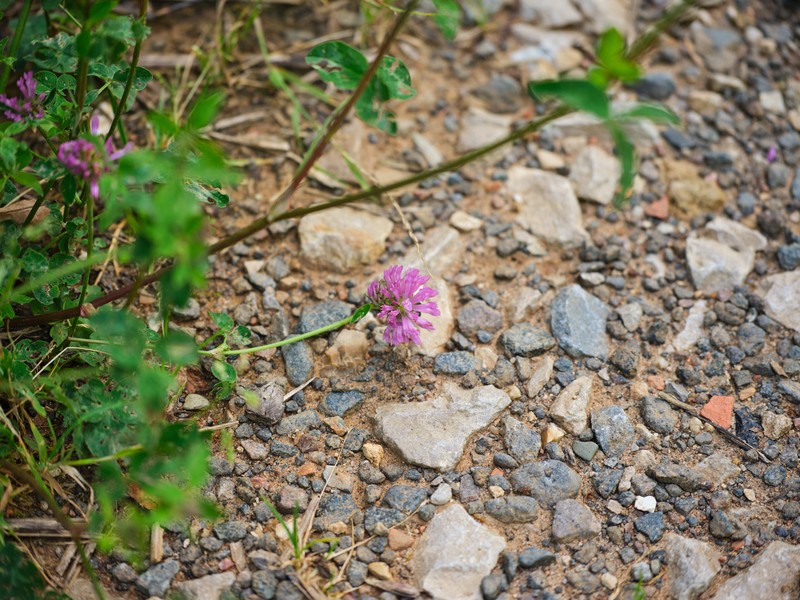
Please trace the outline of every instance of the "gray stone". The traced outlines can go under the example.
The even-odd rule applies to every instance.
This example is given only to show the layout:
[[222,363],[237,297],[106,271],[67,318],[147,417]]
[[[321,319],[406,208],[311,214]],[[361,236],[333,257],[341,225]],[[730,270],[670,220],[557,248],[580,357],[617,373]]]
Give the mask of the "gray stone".
[[477,108],[472,107],[463,112],[457,146],[458,152],[467,152],[504,138],[511,130],[512,119],[508,116],[494,114]]
[[736,31],[728,29],[719,29],[703,27],[696,23],[692,30],[692,35],[698,56],[702,57],[708,69],[720,73],[731,73],[739,59],[739,52],[746,46],[742,42],[741,36]]
[[587,409],[591,398],[593,378],[589,376],[584,376],[576,379],[561,391],[551,406],[548,414],[555,423],[573,435],[578,435],[587,428]]
[[300,333],[307,333],[342,320],[346,318],[352,314],[353,310],[351,306],[344,302],[336,300],[330,300],[315,304],[304,306],[299,321],[299,327]]
[[534,498],[526,496],[510,496],[491,499],[484,502],[484,507],[487,514],[504,523],[524,523],[533,521],[536,517],[538,510],[538,504]]
[[276,382],[270,382],[259,388],[257,394],[259,401],[258,405],[254,406],[247,404],[245,408],[245,412],[249,418],[261,423],[272,425],[280,421],[284,413],[284,399],[285,391],[283,387]]
[[376,435],[399,452],[405,460],[421,466],[444,470],[453,468],[461,457],[467,440],[472,434],[488,425],[511,401],[507,394],[494,386],[483,386],[470,390],[464,390],[449,381],[443,385],[442,394],[430,401],[415,403],[397,403],[380,405],[376,412]]
[[547,242],[561,244],[565,246],[578,246],[588,238],[588,234],[583,226],[580,206],[568,178],[544,171],[515,165],[508,172],[508,191],[520,205],[518,222],[536,236]]
[[684,490],[690,492],[708,488],[710,483],[701,473],[689,467],[666,461],[652,465],[647,468],[647,474],[660,483],[665,484],[676,484]]
[[593,412],[591,416],[592,429],[600,447],[606,455],[616,457],[625,452],[634,439],[634,429],[623,409],[618,406],[608,406]]
[[639,326],[643,313],[642,305],[634,301],[616,309],[623,324],[626,329],[631,332],[636,331]]
[[569,178],[575,190],[576,195],[580,198],[604,205],[608,204],[613,200],[620,175],[620,164],[618,159],[598,146],[590,145],[583,148],[574,159],[571,168]]
[[552,376],[554,365],[554,359],[550,356],[545,356],[537,363],[527,383],[527,387],[526,391],[529,398],[531,399],[535,398],[549,381]]
[[558,29],[579,24],[583,20],[580,12],[574,7],[572,3],[568,0],[555,4],[546,0],[520,0],[520,18],[525,21],[533,23],[549,29]]
[[610,310],[603,302],[576,284],[561,289],[551,304],[551,330],[558,343],[566,352],[575,357],[588,356],[605,360],[608,355],[608,343],[606,333],[606,321]]
[[215,525],[213,529],[217,538],[224,542],[238,541],[244,538],[247,534],[247,529],[244,522],[239,521],[226,521]]
[[296,343],[290,344],[281,348],[281,352],[284,359],[286,370],[286,377],[293,386],[299,386],[306,382],[313,374],[314,362],[314,355],[310,346],[304,340]]
[[296,508],[301,514],[307,509],[309,502],[308,492],[303,489],[296,486],[286,485],[280,489],[276,502],[276,506],[281,513],[288,514],[292,514]]
[[553,564],[556,559],[556,555],[549,551],[534,547],[530,547],[523,550],[519,556],[519,566],[528,569],[535,569],[544,567]]
[[524,97],[522,88],[518,81],[509,75],[501,74],[496,74],[489,81],[473,90],[472,93],[479,98],[484,101],[488,110],[493,113],[513,113],[520,109],[523,103]]
[[323,530],[327,529],[334,523],[339,522],[348,523],[352,518],[355,513],[359,510],[351,494],[347,493],[339,494],[324,494],[321,499],[314,521],[314,527],[318,530]]
[[723,557],[720,553],[710,545],[702,541],[688,538],[668,532],[664,537],[668,567],[666,580],[667,584],[667,594],[673,600],[696,600],[709,586],[721,569],[719,560]]
[[111,569],[111,574],[119,581],[123,583],[130,583],[134,581],[138,578],[137,572],[128,564],[123,562],[116,565]]
[[800,271],[792,271],[764,277],[761,282],[765,313],[771,318],[788,328],[800,333]]
[[741,469],[727,456],[721,452],[715,452],[704,459],[694,467],[694,470],[713,486],[717,487],[739,475]]
[[251,582],[251,587],[258,597],[264,600],[272,600],[275,596],[277,588],[277,580],[275,576],[271,571],[265,570],[260,570],[253,574]]
[[664,532],[664,513],[659,511],[644,515],[634,520],[634,526],[637,531],[645,535],[652,542],[656,542],[661,539]]
[[232,571],[204,576],[198,579],[180,582],[175,585],[175,590],[187,600],[219,600],[223,592],[231,588],[236,578]]
[[490,574],[506,544],[505,539],[475,520],[459,505],[453,504],[436,514],[417,544],[414,554],[412,566],[417,583],[436,600],[481,600],[480,584],[484,577]]
[[785,379],[784,379],[779,382],[778,386],[779,390],[787,396],[789,400],[795,403],[800,403],[800,383]]
[[711,600],[742,600],[746,598],[762,598],[772,600],[794,600],[800,597],[800,547],[779,541],[773,541],[760,554],[753,564],[748,569],[725,582]]
[[480,360],[473,354],[465,351],[456,351],[452,352],[445,352],[437,355],[434,361],[434,373],[442,373],[450,375],[465,375],[471,371],[478,370],[481,366]]
[[307,431],[311,429],[319,428],[322,424],[318,414],[313,410],[306,410],[296,414],[288,416],[282,419],[276,428],[277,435],[289,435],[301,431]]
[[509,358],[514,356],[531,357],[540,355],[550,349],[555,345],[555,341],[549,333],[542,329],[534,326],[528,323],[520,323],[513,326],[502,333],[499,340],[500,344]]
[[680,418],[676,411],[666,402],[655,397],[651,396],[645,396],[641,402],[641,411],[642,417],[646,425],[655,432],[663,434],[669,434],[676,431]]
[[516,419],[510,416],[506,416],[503,420],[504,432],[504,443],[510,455],[516,459],[519,463],[526,462],[535,461],[541,449],[541,440],[540,435]]
[[686,256],[693,282],[698,289],[709,294],[730,289],[742,284],[754,266],[755,252],[762,246],[757,241],[758,233],[740,224],[727,220],[718,220],[715,224],[690,234],[686,242]]
[[173,578],[177,575],[180,569],[180,564],[177,560],[169,559],[151,567],[137,578],[136,583],[137,589],[148,596],[158,596],[163,597],[169,588]]
[[248,456],[251,460],[260,461],[265,459],[268,455],[269,449],[265,444],[248,439],[241,440],[241,444]]
[[575,455],[588,462],[592,460],[599,448],[598,444],[593,442],[577,440],[573,442],[572,448]]
[[192,394],[188,394],[184,400],[183,409],[193,411],[202,410],[209,407],[210,403],[208,399],[203,396],[199,394],[194,393]]
[[177,319],[187,321],[198,319],[200,317],[201,309],[199,302],[194,298],[190,298],[185,306],[181,307],[177,306],[172,306],[172,315]]
[[560,500],[556,505],[552,525],[552,538],[557,543],[567,543],[579,540],[586,540],[598,536],[601,530],[601,524],[589,508],[576,500],[570,499]]
[[328,393],[323,401],[319,406],[319,411],[323,414],[329,416],[343,416],[349,412],[358,408],[363,404],[365,397],[362,392],[355,390],[349,390],[347,391],[336,391]]
[[404,512],[393,508],[369,507],[364,511],[364,529],[371,535],[385,535],[389,529],[405,520],[407,516]]
[[616,490],[622,478],[623,472],[621,469],[601,469],[593,473],[592,478],[592,482],[593,486],[599,495],[604,498],[610,497]]
[[472,300],[459,310],[457,317],[458,328],[465,335],[470,336],[474,336],[481,330],[491,333],[495,333],[501,329],[503,324],[503,319],[501,313],[480,300]]
[[413,513],[428,497],[427,490],[418,486],[400,485],[394,485],[389,488],[384,495],[383,502],[387,505],[394,509],[399,510],[407,514]]
[[662,101],[668,99],[676,90],[675,82],[669,73],[647,73],[630,86],[636,92],[638,96],[643,98]]
[[576,497],[580,490],[581,481],[580,476],[563,462],[555,460],[548,460],[539,462],[525,464],[511,473],[511,484],[516,493],[529,495],[536,499],[540,504],[551,507],[561,500]]
[[630,35],[632,31],[635,12],[633,2],[629,0],[574,0],[574,4],[582,12],[586,19],[586,26],[591,33],[600,34],[613,27],[622,32],[624,36]]
[[374,264],[385,249],[385,243],[393,227],[392,220],[348,207],[340,207],[308,215],[302,218],[298,226],[298,233],[300,238],[301,252],[304,258],[317,267],[341,273],[345,273],[363,265]]

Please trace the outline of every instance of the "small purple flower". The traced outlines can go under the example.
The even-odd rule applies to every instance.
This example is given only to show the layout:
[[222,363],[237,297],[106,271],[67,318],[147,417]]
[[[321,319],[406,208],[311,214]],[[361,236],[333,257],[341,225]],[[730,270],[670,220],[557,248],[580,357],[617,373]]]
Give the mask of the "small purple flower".
[[34,79],[33,72],[29,71],[23,74],[16,82],[21,94],[20,98],[10,98],[4,94],[0,94],[0,104],[5,106],[4,114],[10,121],[19,122],[28,119],[39,119],[44,116],[44,112],[42,108],[42,104],[46,96],[44,93],[36,94],[36,82]]
[[379,309],[378,318],[385,321],[387,325],[383,338],[385,342],[394,345],[410,342],[417,344],[421,342],[418,328],[433,330],[433,324],[422,317],[422,313],[434,316],[441,315],[435,301],[429,301],[439,293],[432,288],[424,285],[429,280],[428,276],[422,275],[416,268],[409,269],[403,275],[403,266],[395,265],[385,270],[383,279],[373,281],[368,288],[368,297],[370,302]]
[[770,163],[772,163],[777,157],[777,149],[773,146],[771,146],[768,151],[766,156],[766,160]]
[[[109,170],[108,163],[118,159],[129,151],[132,146],[130,142],[120,150],[115,150],[110,139],[106,140],[104,145],[84,138],[79,138],[61,144],[58,151],[58,158],[65,166],[67,170],[78,178],[89,183],[91,196],[97,200],[100,195],[99,180],[102,175]],[[91,134],[97,138],[99,132],[99,119],[95,116],[91,122]]]

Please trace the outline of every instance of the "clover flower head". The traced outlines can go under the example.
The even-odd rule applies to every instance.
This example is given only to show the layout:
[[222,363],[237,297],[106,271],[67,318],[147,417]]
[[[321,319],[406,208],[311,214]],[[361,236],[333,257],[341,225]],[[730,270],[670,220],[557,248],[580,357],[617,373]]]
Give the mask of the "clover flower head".
[[[109,170],[109,163],[119,159],[123,155],[130,151],[133,144],[129,143],[119,151],[115,149],[110,139],[106,140],[103,146],[91,140],[82,138],[61,143],[58,152],[58,158],[65,166],[67,170],[78,178],[89,183],[91,196],[95,199],[99,199],[100,193],[99,182],[102,175]],[[99,134],[99,119],[94,117],[91,122],[91,135],[97,137]]]
[[433,330],[433,324],[421,315],[439,316],[440,312],[435,301],[430,300],[439,293],[425,284],[430,278],[422,274],[416,268],[410,268],[403,274],[403,266],[395,265],[385,270],[382,279],[370,282],[367,295],[370,302],[379,309],[378,318],[386,322],[387,326],[383,337],[384,341],[392,345],[399,345],[409,341],[420,345],[419,328]]
[[44,115],[42,104],[46,96],[44,93],[36,94],[36,83],[32,71],[27,71],[18,79],[16,83],[21,93],[20,97],[10,98],[4,94],[0,94],[0,103],[5,106],[4,114],[10,121],[19,122],[28,119],[41,119]]

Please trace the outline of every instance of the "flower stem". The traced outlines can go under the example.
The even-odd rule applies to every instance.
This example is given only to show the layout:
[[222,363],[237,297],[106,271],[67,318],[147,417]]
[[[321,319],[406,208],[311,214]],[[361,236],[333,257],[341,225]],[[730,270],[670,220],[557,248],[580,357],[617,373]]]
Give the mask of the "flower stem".
[[4,91],[10,75],[12,62],[15,57],[20,45],[31,7],[32,0],[25,0],[20,13],[13,37],[6,56],[12,60],[4,63],[0,75],[0,92]]

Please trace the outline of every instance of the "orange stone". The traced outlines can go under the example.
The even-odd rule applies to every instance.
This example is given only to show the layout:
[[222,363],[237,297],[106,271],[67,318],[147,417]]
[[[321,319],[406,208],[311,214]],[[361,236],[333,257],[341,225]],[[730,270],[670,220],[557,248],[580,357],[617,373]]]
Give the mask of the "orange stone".
[[734,396],[712,396],[710,400],[703,407],[700,412],[700,415],[708,419],[723,429],[728,429],[732,426],[734,400]]
[[491,471],[490,476],[500,476],[504,475],[504,474],[503,470],[498,467],[496,467]]
[[659,391],[664,390],[665,386],[665,380],[663,376],[657,375],[649,375],[646,379],[648,386]]
[[300,466],[297,472],[297,476],[307,476],[311,475],[316,474],[317,470],[316,466],[313,463],[307,462]]
[[647,216],[662,220],[666,220],[669,216],[669,201],[667,196],[664,196],[659,199],[645,206],[644,211]]
[[397,551],[406,549],[412,546],[415,540],[413,536],[400,529],[390,528],[388,532],[388,544],[391,550]]

